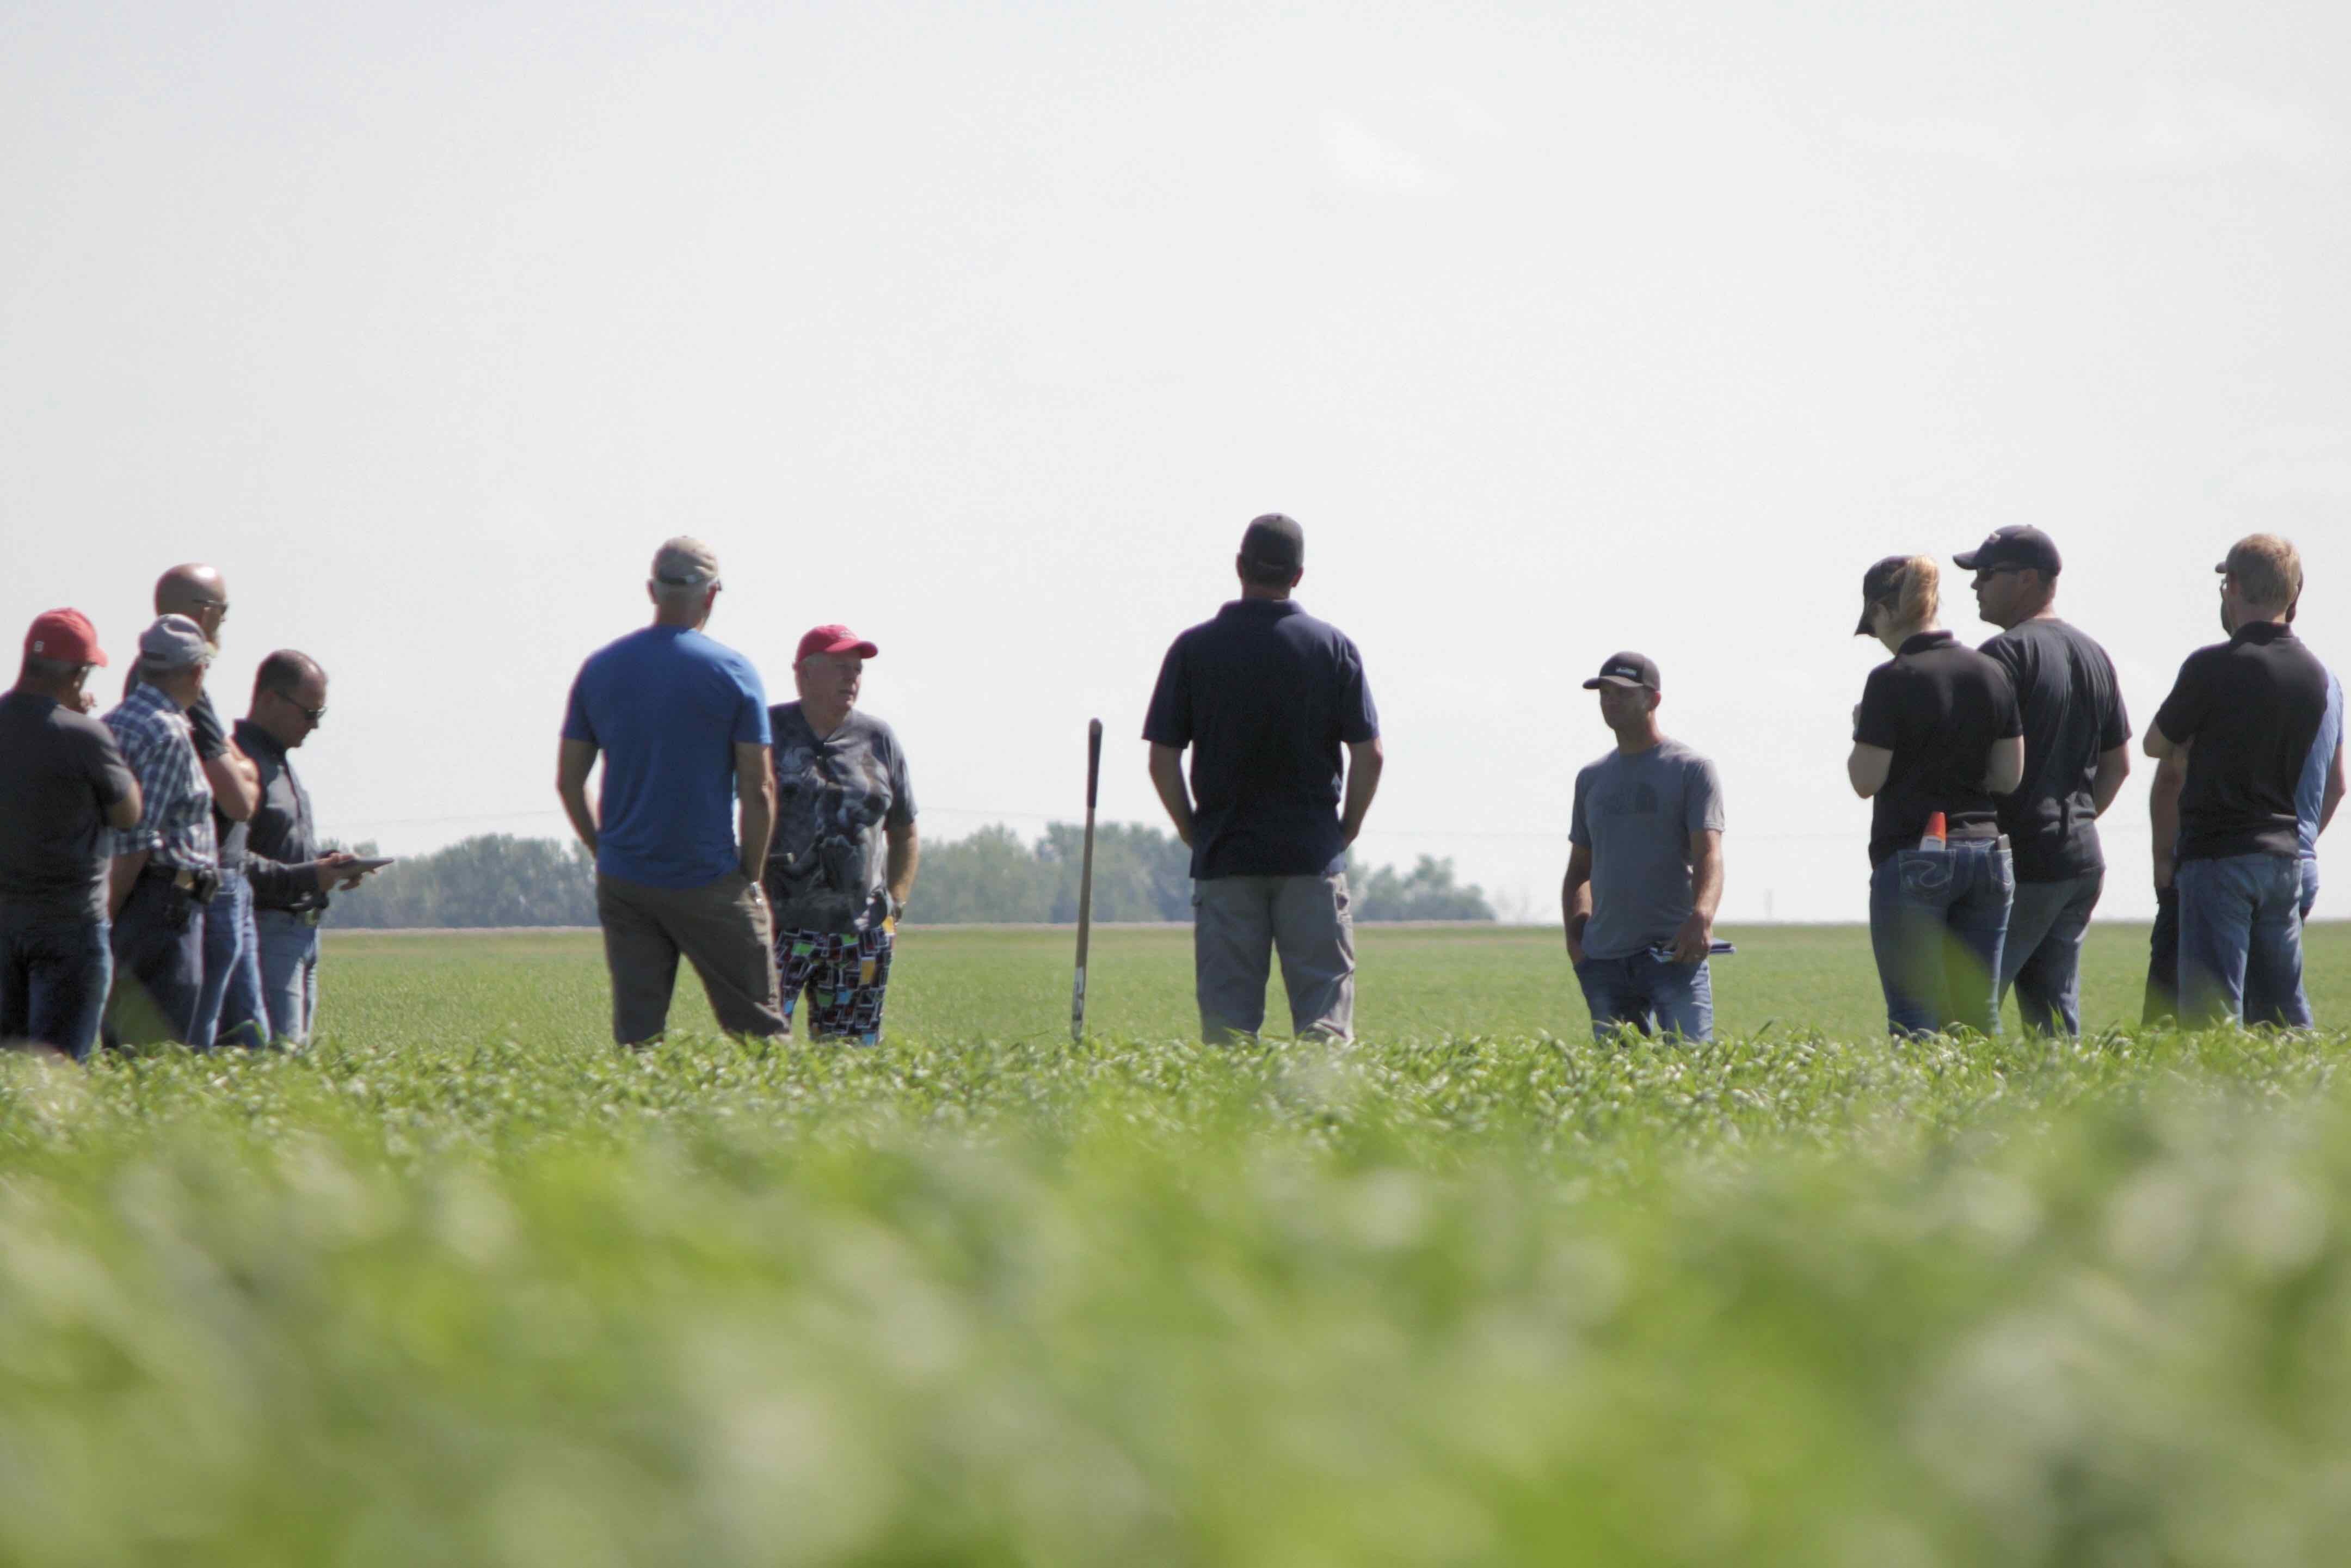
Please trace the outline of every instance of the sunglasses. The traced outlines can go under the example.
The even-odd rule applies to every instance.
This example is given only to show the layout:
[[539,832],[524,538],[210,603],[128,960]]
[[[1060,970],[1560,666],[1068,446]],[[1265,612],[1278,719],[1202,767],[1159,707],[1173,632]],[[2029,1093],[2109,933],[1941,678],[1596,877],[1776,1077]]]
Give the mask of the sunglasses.
[[281,700],[299,713],[314,727],[321,724],[328,709],[325,704],[314,708],[300,704],[289,695],[282,693],[272,693]]

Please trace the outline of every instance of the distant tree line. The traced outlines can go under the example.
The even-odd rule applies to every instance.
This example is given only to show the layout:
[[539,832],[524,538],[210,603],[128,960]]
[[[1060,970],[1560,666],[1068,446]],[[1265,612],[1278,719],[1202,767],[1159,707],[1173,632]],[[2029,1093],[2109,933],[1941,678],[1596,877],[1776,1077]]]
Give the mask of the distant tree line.
[[[594,860],[576,842],[493,834],[471,838],[432,854],[395,862],[357,892],[338,896],[329,915],[331,925],[374,928],[595,925]],[[990,826],[957,841],[925,844],[910,920],[925,924],[1071,922],[1075,920],[1083,831],[1074,824],[1053,823],[1032,843],[1024,843],[1008,826]],[[1191,895],[1187,850],[1164,830],[1132,824],[1103,824],[1096,831],[1093,917],[1104,921],[1189,921]],[[1495,913],[1479,886],[1457,884],[1451,862],[1423,855],[1409,872],[1365,868],[1350,857],[1347,867],[1358,921],[1494,920]]]
[[[352,892],[334,895],[326,924],[340,927],[385,928],[590,925],[597,924],[594,862],[584,844],[494,833],[470,838],[429,855],[397,861]],[[372,845],[360,844],[355,852],[376,853]]]

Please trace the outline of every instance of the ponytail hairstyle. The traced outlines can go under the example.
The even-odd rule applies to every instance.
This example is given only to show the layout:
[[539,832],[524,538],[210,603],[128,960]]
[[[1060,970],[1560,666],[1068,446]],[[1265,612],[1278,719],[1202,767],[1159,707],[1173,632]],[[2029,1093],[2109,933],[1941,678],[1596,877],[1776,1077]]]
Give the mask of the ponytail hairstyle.
[[1865,572],[1863,586],[1865,604],[1856,635],[1874,635],[1868,622],[1871,611],[1882,608],[1889,612],[1896,625],[1920,626],[1936,618],[1939,611],[1939,567],[1933,558],[1927,556],[1895,556],[1879,560]]

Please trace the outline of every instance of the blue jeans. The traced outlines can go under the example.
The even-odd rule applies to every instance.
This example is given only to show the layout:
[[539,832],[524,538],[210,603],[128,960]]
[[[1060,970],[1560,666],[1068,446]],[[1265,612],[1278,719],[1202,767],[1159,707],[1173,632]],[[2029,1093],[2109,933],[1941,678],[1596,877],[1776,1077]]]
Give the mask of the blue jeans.
[[2070,879],[2050,882],[2019,882],[2015,886],[2001,958],[2001,988],[2003,998],[2013,985],[2023,1026],[2028,1031],[2079,1037],[2079,963],[2084,936],[2103,889],[2103,870]]
[[186,1044],[191,1039],[203,981],[203,904],[191,893],[159,876],[141,875],[112,920],[110,934],[115,973],[100,1035],[110,1048],[172,1041]]
[[254,917],[258,936],[262,997],[271,1038],[307,1045],[316,1011],[319,927],[286,911],[259,909]]
[[1953,841],[1941,850],[1900,850],[1878,864],[1872,873],[1870,904],[1872,943],[1893,1033],[1911,1037],[1961,1025],[1989,1036],[1999,1034],[1998,983],[2014,884],[2011,857],[2004,840]]
[[2313,1019],[2304,990],[2301,918],[2302,871],[2297,856],[2255,853],[2180,862],[2176,871],[2179,915],[2179,981],[2182,1020],[2192,1027],[2231,1022],[2309,1027]]
[[1587,958],[1573,969],[1588,1005],[1595,1040],[1605,1043],[1622,1028],[1633,1027],[1645,1036],[1661,1034],[1699,1043],[1711,1040],[1713,1022],[1709,966],[1704,958],[1694,965],[1677,963],[1645,950],[1623,958]]
[[88,1058],[98,1036],[114,968],[107,920],[59,921],[52,915],[0,904],[0,1040],[32,1040],[48,1044],[78,1060]]
[[2173,885],[2156,889],[2158,908],[2150,934],[2149,965],[2142,1016],[2144,1027],[2172,1027],[2177,1025],[2179,993],[2179,898],[2176,875]]
[[224,872],[220,890],[204,908],[204,982],[190,1044],[196,1050],[210,1050],[217,1041],[256,1049],[266,1044],[257,936],[255,932],[250,883],[241,873]]

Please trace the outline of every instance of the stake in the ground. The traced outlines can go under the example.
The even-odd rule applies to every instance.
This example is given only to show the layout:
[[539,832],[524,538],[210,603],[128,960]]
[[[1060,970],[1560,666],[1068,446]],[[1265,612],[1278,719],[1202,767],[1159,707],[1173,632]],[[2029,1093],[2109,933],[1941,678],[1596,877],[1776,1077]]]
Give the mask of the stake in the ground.
[[1086,784],[1086,806],[1079,894],[1076,956],[1071,1032],[1074,1042],[1082,1040],[1084,1031],[1088,953],[1090,936],[1096,810],[1102,731],[1100,719],[1090,720]]

